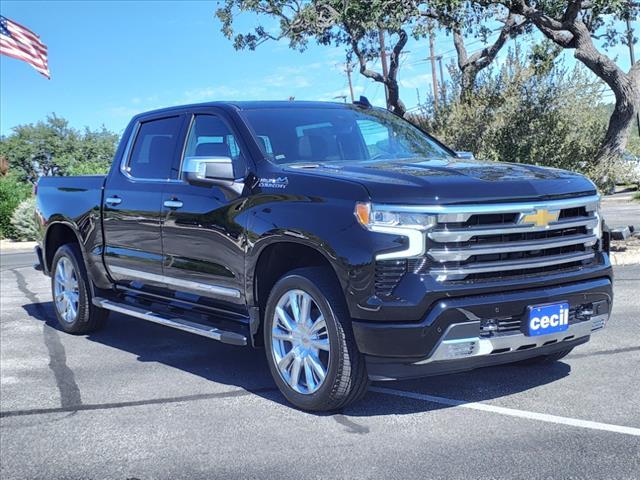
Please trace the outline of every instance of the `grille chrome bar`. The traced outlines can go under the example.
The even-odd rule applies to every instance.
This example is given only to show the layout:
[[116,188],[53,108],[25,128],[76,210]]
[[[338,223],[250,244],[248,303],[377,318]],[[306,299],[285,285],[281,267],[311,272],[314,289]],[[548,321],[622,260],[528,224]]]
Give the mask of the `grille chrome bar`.
[[471,227],[451,229],[439,229],[433,230],[428,233],[429,238],[437,242],[463,242],[468,241],[474,237],[480,236],[499,235],[517,233],[529,233],[581,227],[592,229],[596,227],[598,223],[598,217],[579,217],[579,220],[573,219],[551,223],[547,226],[536,227],[529,225],[522,225],[516,224],[509,226],[500,225],[481,227]]
[[440,281],[460,279],[472,274],[491,272],[498,272],[523,269],[530,269],[576,262],[585,260],[589,260],[595,257],[595,252],[592,251],[588,252],[579,252],[572,254],[566,254],[527,259],[520,259],[513,261],[505,261],[474,263],[466,266],[447,268],[437,268],[429,270],[431,275]]
[[592,211],[596,210],[600,199],[599,195],[589,195],[591,196],[575,197],[566,199],[529,202],[501,203],[495,203],[464,205],[405,205],[383,204],[376,204],[376,210],[384,210],[398,212],[429,213],[442,215],[463,213],[464,214],[477,214],[482,215],[487,214],[521,212],[529,212],[541,208],[549,210],[555,210],[568,209],[576,207],[585,207],[587,211]]
[[[590,234],[586,235],[572,236],[566,238],[560,237],[542,240],[501,243],[484,244],[477,246],[470,246],[459,248],[429,249],[428,255],[438,262],[464,261],[475,255],[481,255],[497,253],[525,252],[527,251],[544,250],[573,245],[580,245],[591,246],[595,244],[597,240],[596,235]],[[501,261],[501,265],[506,264]]]

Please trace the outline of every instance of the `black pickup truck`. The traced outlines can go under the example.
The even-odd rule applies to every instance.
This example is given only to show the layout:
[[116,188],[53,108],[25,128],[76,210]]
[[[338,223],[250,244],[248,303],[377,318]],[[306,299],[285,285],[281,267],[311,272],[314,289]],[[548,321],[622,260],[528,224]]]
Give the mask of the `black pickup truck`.
[[612,275],[595,186],[583,176],[565,171],[525,165],[475,161],[470,154],[457,153],[397,116],[372,106],[364,98],[352,105],[308,102],[220,102],[169,108],[137,115],[128,125],[107,176],[41,178],[37,187],[37,216],[42,236],[37,252],[42,270],[51,277],[56,314],[64,331],[83,335],[101,326],[110,310],[232,344],[264,348],[274,380],[287,399],[301,409],[334,411],[363,397],[369,382],[435,375],[512,362],[543,363],[559,360],[605,325],[612,305]]

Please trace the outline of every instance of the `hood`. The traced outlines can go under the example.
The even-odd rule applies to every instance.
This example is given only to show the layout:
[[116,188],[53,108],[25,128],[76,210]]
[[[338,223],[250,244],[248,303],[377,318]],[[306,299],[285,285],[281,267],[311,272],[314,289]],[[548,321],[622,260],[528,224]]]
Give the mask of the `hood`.
[[582,175],[563,170],[518,164],[456,159],[412,159],[407,160],[352,162],[329,162],[310,165],[289,165],[286,170],[345,179],[360,183],[369,191],[372,201],[379,203],[434,204],[445,204],[547,199],[597,193],[594,184]]

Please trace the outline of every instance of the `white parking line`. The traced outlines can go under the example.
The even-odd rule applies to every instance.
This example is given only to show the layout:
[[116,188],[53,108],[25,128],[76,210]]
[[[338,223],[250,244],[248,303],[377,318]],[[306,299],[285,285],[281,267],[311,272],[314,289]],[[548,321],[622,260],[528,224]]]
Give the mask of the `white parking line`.
[[508,408],[475,402],[468,402],[436,396],[381,387],[371,387],[369,391],[390,395],[446,405],[448,406],[464,408],[489,412],[510,416],[545,422],[616,433],[626,434],[636,436],[640,436],[640,429],[638,428],[608,424],[546,414]]

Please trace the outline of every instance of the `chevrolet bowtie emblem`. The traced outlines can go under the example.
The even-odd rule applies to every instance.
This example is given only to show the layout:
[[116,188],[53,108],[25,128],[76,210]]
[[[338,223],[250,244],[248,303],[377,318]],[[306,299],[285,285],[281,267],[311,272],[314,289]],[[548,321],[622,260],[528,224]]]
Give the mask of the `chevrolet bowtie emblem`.
[[557,221],[559,216],[560,211],[550,211],[541,209],[529,214],[521,214],[520,219],[518,223],[523,224],[533,224],[540,227],[549,225],[549,223]]

